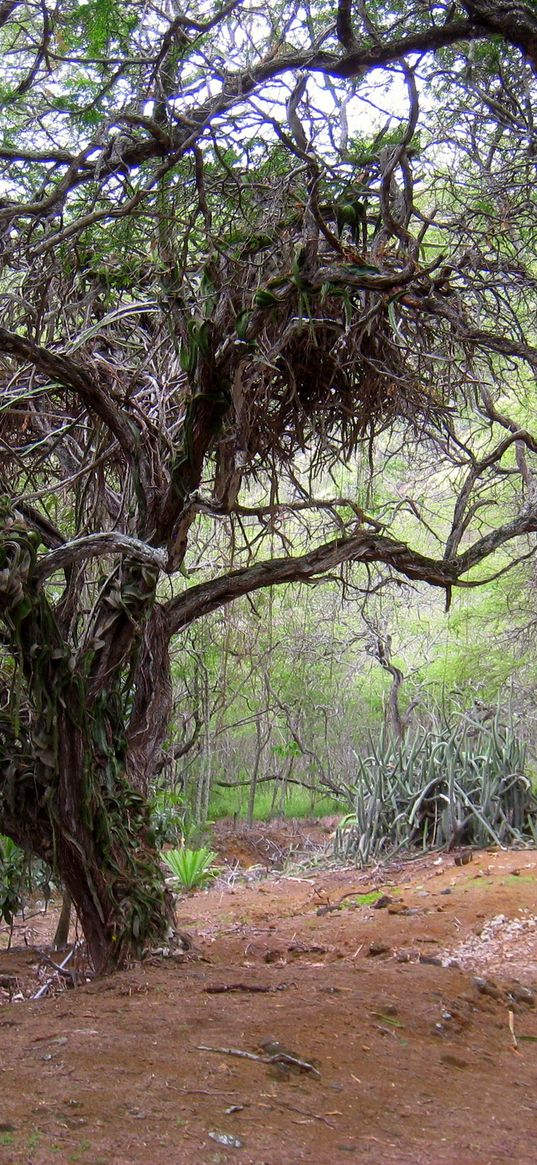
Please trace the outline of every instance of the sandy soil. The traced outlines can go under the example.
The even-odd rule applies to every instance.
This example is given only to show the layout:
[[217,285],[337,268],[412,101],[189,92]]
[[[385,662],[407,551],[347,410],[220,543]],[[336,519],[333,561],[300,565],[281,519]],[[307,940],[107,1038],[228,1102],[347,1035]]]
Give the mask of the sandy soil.
[[[231,862],[217,886],[179,901],[178,924],[188,948],[173,957],[155,956],[123,973],[68,990],[34,1001],[23,999],[54,975],[39,956],[56,920],[54,910],[17,923],[13,951],[0,953],[0,1163],[35,1165],[80,1162],[90,1165],[248,1165],[286,1165],[361,1162],[371,1165],[531,1165],[537,1161],[537,899],[537,852],[482,852],[462,866],[450,853],[367,871],[324,869],[315,851],[323,837],[323,826],[288,834],[288,827],[234,832],[229,825],[216,840]],[[270,871],[287,849],[293,850],[294,875]],[[237,861],[257,863],[241,875]]]

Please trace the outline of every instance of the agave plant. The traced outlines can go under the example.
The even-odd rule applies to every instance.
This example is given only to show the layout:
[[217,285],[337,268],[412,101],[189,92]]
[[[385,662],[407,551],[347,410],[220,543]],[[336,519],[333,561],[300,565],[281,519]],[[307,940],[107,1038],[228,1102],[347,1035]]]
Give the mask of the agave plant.
[[218,875],[218,869],[213,865],[217,855],[206,846],[196,849],[180,848],[169,850],[161,854],[163,861],[167,864],[173,875],[182,888],[187,889],[203,886]]
[[515,733],[512,722],[503,724],[499,710],[486,723],[471,714],[448,718],[433,717],[430,726],[418,726],[412,734],[400,741],[384,729],[377,742],[371,741],[370,755],[356,758],[356,778],[347,791],[352,811],[343,819],[336,834],[335,847],[337,856],[352,857],[361,863],[411,846],[423,848],[448,847],[462,843],[507,845],[534,844],[537,839],[537,800],[525,772],[525,747]]

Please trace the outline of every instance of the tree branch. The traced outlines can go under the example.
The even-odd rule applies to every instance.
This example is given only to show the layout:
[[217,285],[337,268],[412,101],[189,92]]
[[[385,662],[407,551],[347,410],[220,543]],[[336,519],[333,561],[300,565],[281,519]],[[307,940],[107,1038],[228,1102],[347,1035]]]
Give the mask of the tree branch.
[[165,608],[170,636],[199,618],[236,599],[265,587],[293,582],[305,582],[326,574],[346,562],[385,565],[414,581],[422,581],[445,590],[449,594],[453,586],[463,585],[462,576],[504,544],[516,537],[537,531],[537,504],[524,508],[514,520],[486,535],[462,554],[447,560],[434,559],[414,551],[405,544],[388,537],[361,530],[354,535],[329,542],[302,556],[267,560],[193,587],[169,601]]
[[[164,143],[164,136],[134,137],[131,144],[118,153],[109,138],[93,160],[88,164],[88,154],[95,149],[95,143],[86,148],[81,155],[70,162],[71,174],[63,176],[51,193],[32,203],[4,203],[0,207],[0,220],[9,220],[20,216],[41,217],[44,211],[62,203],[70,190],[84,182],[98,178],[101,182],[115,174],[139,168],[145,162],[164,156],[173,164],[195,143],[214,119],[251,94],[261,83],[280,76],[290,69],[318,72],[342,79],[357,77],[369,71],[403,59],[410,54],[432,52],[458,42],[479,39],[490,34],[489,27],[472,19],[452,21],[440,27],[431,26],[408,36],[358,48],[343,55],[315,48],[280,54],[261,61],[258,65],[225,77],[221,92],[203,104],[186,111],[180,118],[180,124],[170,136],[168,148]],[[69,237],[73,230],[65,230],[60,237]],[[95,212],[97,219],[105,216],[105,212]],[[43,245],[34,253],[41,253]]]
[[353,51],[356,47],[356,42],[353,30],[352,19],[352,0],[339,0],[337,15],[337,35],[340,42],[347,51]]
[[485,32],[499,35],[519,49],[528,60],[535,74],[537,71],[537,12],[534,4],[524,3],[518,0],[470,0],[463,0],[463,6],[471,20],[479,24]]
[[59,353],[52,352],[17,334],[0,326],[0,351],[31,364],[41,373],[65,387],[74,391],[84,404],[102,419],[117,439],[123,450],[131,456],[135,453],[137,444],[134,428],[127,417],[97,383],[82,365]]
[[134,537],[116,532],[104,532],[84,536],[66,543],[51,551],[39,560],[33,574],[34,581],[40,586],[54,573],[82,560],[110,555],[119,554],[134,560],[142,564],[146,564],[160,570],[165,570],[167,565],[167,551],[152,547]]

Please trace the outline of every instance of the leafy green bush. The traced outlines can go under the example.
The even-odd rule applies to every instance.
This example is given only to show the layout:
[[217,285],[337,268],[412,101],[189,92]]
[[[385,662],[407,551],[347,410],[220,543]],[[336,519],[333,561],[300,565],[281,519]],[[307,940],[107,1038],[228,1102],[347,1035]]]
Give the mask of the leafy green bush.
[[22,893],[25,870],[25,856],[22,850],[8,836],[0,835],[0,916],[11,926],[15,915],[20,911],[22,904]]
[[217,855],[207,847],[203,846],[197,849],[180,848],[161,853],[162,858],[171,871],[174,877],[185,890],[203,886],[218,875],[218,870],[213,864]]
[[186,805],[183,795],[171,789],[159,788],[154,793],[150,801],[151,825],[155,838],[156,845],[160,847],[166,843],[177,843],[185,834]]
[[433,716],[431,727],[419,726],[403,740],[396,739],[385,729],[367,757],[357,757],[357,777],[348,791],[352,811],[341,821],[335,840],[336,855],[362,862],[408,847],[432,848],[459,845],[506,845],[535,843],[537,839],[537,799],[525,772],[525,746],[517,737],[512,724],[502,724],[499,711],[490,720],[480,720],[474,712],[449,718]]

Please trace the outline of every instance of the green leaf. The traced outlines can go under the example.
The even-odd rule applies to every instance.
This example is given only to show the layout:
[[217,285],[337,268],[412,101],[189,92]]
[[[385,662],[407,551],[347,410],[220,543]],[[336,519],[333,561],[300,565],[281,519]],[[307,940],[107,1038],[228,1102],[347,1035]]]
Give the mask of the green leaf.
[[255,293],[253,300],[254,305],[261,308],[265,308],[277,306],[280,302],[274,294],[266,289],[261,289]]
[[197,364],[197,353],[195,347],[190,347],[182,343],[179,350],[179,362],[182,370],[185,372],[190,374],[194,372]]
[[251,318],[251,311],[245,310],[235,317],[235,329],[239,338],[246,341],[248,328]]

